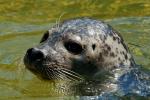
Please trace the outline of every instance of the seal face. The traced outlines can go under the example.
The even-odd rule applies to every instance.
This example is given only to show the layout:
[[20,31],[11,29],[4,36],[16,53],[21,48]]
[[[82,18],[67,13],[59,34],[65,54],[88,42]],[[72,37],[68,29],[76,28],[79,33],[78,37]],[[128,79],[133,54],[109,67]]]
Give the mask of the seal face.
[[134,66],[134,61],[129,51],[127,46],[125,44],[123,39],[118,32],[114,30],[111,26],[101,21],[96,20],[88,18],[78,18],[69,20],[63,22],[58,25],[56,25],[46,32],[42,38],[40,43],[38,46],[28,49],[26,54],[24,58],[24,62],[27,68],[33,72],[47,79],[62,79],[66,78],[71,79],[79,79],[81,75],[87,78],[91,78],[96,76],[99,73],[107,72],[114,69],[121,67],[126,67],[128,68]]

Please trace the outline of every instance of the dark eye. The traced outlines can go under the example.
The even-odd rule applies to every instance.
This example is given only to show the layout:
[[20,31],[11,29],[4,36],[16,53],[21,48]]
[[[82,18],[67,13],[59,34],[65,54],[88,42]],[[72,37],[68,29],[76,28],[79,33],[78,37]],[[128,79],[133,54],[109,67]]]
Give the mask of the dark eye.
[[77,54],[81,54],[81,53],[83,50],[82,46],[79,44],[75,42],[71,41],[67,42],[65,42],[64,45],[67,50],[72,53],[76,55]]
[[47,40],[49,36],[49,32],[47,31],[43,36],[40,42],[41,43]]

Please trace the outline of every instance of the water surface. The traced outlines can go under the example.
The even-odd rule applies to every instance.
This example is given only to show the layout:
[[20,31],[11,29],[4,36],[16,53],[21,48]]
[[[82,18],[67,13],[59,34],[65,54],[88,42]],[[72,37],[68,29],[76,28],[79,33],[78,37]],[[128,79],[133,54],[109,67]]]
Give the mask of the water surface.
[[[146,70],[150,70],[150,27],[150,0],[129,0],[125,1],[119,0],[113,1],[115,0],[83,0],[85,1],[76,0],[72,1],[68,0],[57,0],[57,2],[54,0],[19,0],[21,1],[13,0],[14,1],[8,0],[1,0],[0,3],[0,81],[0,99],[4,100],[21,99],[30,99],[30,100],[34,99],[45,100],[50,99],[55,100],[62,99],[62,97],[52,97],[49,96],[57,96],[53,91],[53,84],[50,84],[50,82],[46,82],[37,78],[36,76],[24,68],[22,60],[25,53],[28,48],[38,44],[43,33],[51,27],[57,21],[67,19],[75,17],[87,16],[95,18],[101,20],[103,20],[108,23],[112,26],[122,34],[132,53],[135,59],[138,64],[142,65],[142,68]],[[79,97],[63,97],[64,98],[69,100],[72,99],[79,99]]]

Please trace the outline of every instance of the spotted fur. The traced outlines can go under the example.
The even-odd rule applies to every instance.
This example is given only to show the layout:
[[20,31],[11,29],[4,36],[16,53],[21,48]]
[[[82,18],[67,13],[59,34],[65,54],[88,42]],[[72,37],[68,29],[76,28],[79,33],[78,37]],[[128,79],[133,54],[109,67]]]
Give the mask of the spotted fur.
[[[46,63],[58,63],[55,65],[63,65],[61,66],[54,66],[49,65],[44,67],[48,67],[54,68],[52,67],[60,68],[65,67],[65,68],[80,74],[85,75],[92,76],[100,70],[108,70],[120,67],[130,67],[134,66],[134,61],[129,51],[129,50],[120,34],[109,25],[101,21],[96,20],[88,18],[76,18],[78,19],[73,19],[65,21],[56,25],[46,32],[50,35],[48,36],[47,40],[41,39],[42,43],[35,47],[33,47],[41,51],[45,56],[45,58],[41,59],[40,64],[35,62],[29,63],[25,60],[26,65],[30,67],[31,65],[33,66],[37,66],[42,67]],[[83,50],[80,54],[74,54],[70,52],[65,48],[64,44],[68,42],[71,41],[81,46]],[[39,70],[37,69],[35,68],[35,70]]]

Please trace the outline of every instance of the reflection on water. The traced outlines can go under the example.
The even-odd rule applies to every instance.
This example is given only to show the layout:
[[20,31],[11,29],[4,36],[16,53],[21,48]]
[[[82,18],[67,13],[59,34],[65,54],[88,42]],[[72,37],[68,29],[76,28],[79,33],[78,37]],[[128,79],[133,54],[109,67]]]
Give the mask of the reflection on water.
[[[20,99],[41,99],[45,100],[50,99],[54,100],[63,99],[74,100],[81,99],[85,100],[95,98],[99,99],[104,98],[107,96],[97,97],[99,96],[87,97],[80,97],[82,98],[71,96],[55,97],[53,96],[58,96],[54,89],[55,84],[52,82],[40,80],[34,75],[23,67],[22,59],[27,48],[34,46],[38,43],[43,33],[51,27],[51,24],[54,24],[56,19],[58,19],[63,12],[67,12],[62,18],[61,20],[66,19],[77,16],[90,16],[99,19],[103,19],[111,25],[122,34],[131,51],[132,52],[137,63],[141,65],[146,70],[150,69],[150,53],[149,51],[150,47],[149,42],[150,44],[150,33],[149,35],[150,29],[149,30],[150,22],[150,17],[143,17],[149,15],[150,10],[149,1],[135,0],[137,1],[128,0],[128,2],[123,2],[120,0],[113,1],[111,0],[105,1],[99,0],[88,0],[82,1],[78,0],[74,1],[70,1],[64,0],[65,1],[58,0],[57,3],[53,0],[45,0],[45,2],[38,0],[34,1],[30,1],[22,0],[17,2],[13,1],[11,2],[6,0],[5,2],[0,0],[0,15],[1,13],[0,20],[0,81],[0,99],[4,100],[5,99]],[[111,99],[113,94],[103,94],[110,97]],[[131,98],[127,96],[122,99],[128,99]],[[135,17],[128,17],[130,16],[137,16]],[[142,99],[139,96],[138,99]],[[109,6],[108,8],[105,6]]]

